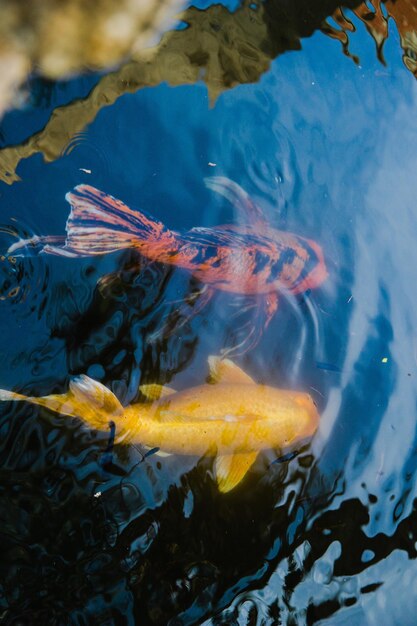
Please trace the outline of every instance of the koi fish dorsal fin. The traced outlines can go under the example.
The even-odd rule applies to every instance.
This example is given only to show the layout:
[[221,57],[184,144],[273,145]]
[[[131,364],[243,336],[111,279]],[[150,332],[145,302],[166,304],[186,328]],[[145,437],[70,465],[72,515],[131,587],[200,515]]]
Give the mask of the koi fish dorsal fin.
[[250,224],[254,224],[266,221],[263,213],[259,206],[252,200],[247,192],[239,185],[227,177],[216,176],[212,177],[206,178],[204,180],[206,187],[213,191],[218,193],[227,199],[243,216],[246,222]]
[[107,387],[85,375],[81,375],[72,379],[69,384],[70,390],[78,402],[89,405],[91,408],[95,408],[109,415],[118,416],[122,416],[125,410],[117,398]]
[[251,384],[255,384],[254,380],[245,372],[229,359],[221,359],[220,357],[212,356],[208,356],[209,374],[209,382],[214,383],[230,383]]
[[170,387],[156,384],[144,384],[139,386],[140,392],[149,400],[153,401],[173,394],[177,392]]
[[258,452],[256,452],[234,454],[217,456],[215,463],[216,478],[218,486],[220,492],[225,493],[231,490],[240,483],[256,459]]

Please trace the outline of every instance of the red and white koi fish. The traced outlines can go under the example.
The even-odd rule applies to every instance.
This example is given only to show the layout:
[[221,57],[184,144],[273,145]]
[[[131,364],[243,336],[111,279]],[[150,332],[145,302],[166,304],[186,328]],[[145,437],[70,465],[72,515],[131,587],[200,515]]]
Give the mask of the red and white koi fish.
[[328,275],[321,247],[312,240],[273,228],[267,221],[261,210],[240,186],[224,177],[206,178],[206,186],[221,194],[234,204],[241,216],[239,225],[226,224],[209,228],[196,227],[183,234],[167,228],[164,224],[142,212],[132,210],[122,202],[88,185],[80,185],[66,195],[71,211],[66,224],[66,237],[61,245],[56,245],[57,237],[42,237],[15,244],[7,252],[12,253],[28,243],[44,244],[42,252],[69,256],[84,257],[104,254],[127,248],[134,248],[149,260],[176,266],[187,270],[204,285],[199,310],[206,304],[216,290],[256,297],[263,322],[251,344],[255,345],[277,310],[279,292],[301,293],[319,286]]

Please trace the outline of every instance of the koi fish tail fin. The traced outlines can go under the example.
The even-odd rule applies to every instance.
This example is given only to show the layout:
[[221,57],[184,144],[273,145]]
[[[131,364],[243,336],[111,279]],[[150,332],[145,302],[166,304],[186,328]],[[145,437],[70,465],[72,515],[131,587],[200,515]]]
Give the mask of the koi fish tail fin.
[[26,401],[30,400],[28,397],[11,391],[0,389],[0,402],[15,401]]
[[61,394],[55,394],[38,397],[25,395],[1,389],[0,394],[0,401],[23,401],[44,407],[51,411],[61,415],[80,418],[92,428],[106,429],[109,421],[120,421],[124,414],[124,409],[116,397],[108,388],[85,375],[81,375],[70,379],[68,392]]
[[140,248],[144,242],[161,241],[164,235],[169,236],[170,232],[162,223],[138,211],[134,211],[122,202],[108,195],[89,185],[79,185],[71,192],[67,193],[66,198],[72,208],[66,224],[67,237],[64,248],[49,246],[44,246],[44,252],[55,254],[69,254],[75,256],[88,256],[99,255],[133,247]]
[[[73,410],[70,402],[68,402],[68,394],[44,396],[45,397],[38,397],[28,396],[14,392],[2,389],[0,389],[0,402],[17,401],[25,402],[48,408],[53,412],[60,413],[71,416],[76,416]],[[62,410],[63,406],[65,410]]]

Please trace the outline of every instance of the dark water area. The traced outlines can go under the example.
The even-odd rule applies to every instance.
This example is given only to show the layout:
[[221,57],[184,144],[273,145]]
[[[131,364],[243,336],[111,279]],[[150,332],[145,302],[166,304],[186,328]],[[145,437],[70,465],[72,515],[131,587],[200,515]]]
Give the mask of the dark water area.
[[[6,256],[7,248],[21,238],[64,234],[69,208],[64,195],[80,183],[91,184],[179,231],[239,222],[240,215],[228,201],[206,187],[204,178],[223,175],[238,183],[257,202],[271,226],[317,241],[323,249],[329,277],[319,288],[297,295],[281,294],[277,312],[254,348],[232,358],[258,382],[310,392],[319,409],[321,425],[310,443],[288,456],[272,450],[261,453],[245,479],[231,493],[221,494],[214,480],[211,457],[149,454],[144,446],[112,446],[112,431],[95,431],[73,419],[21,402],[0,405],[0,623],[10,625],[312,625],[414,625],[416,608],[417,504],[416,496],[417,300],[416,203],[417,88],[412,65],[416,29],[404,18],[412,3],[387,5],[364,5],[369,14],[343,10],[356,30],[341,30],[335,18],[319,29],[337,6],[323,2],[297,22],[283,3],[265,3],[269,34],[257,51],[271,60],[256,76],[215,85],[204,71],[197,80],[154,80],[109,94],[106,107],[89,95],[113,75],[92,75],[52,84],[33,77],[23,106],[8,113],[0,123],[0,387],[33,396],[65,392],[72,376],[84,373],[108,386],[125,406],[140,399],[139,383],[159,383],[183,390],[206,381],[208,356],[241,343],[257,323],[260,311],[240,295],[220,291],[193,315],[203,286],[184,269],[148,261],[133,249],[84,259],[40,254],[35,246],[22,255]],[[382,60],[370,25],[377,6],[388,25]],[[59,130],[69,138],[59,150],[47,121],[60,106]],[[92,112],[88,124],[75,123],[70,104],[79,102]],[[279,46],[275,16],[285,9],[288,33]],[[218,55],[222,66],[236,69],[232,57]],[[210,16],[211,4],[200,5],[202,19]],[[337,28],[346,52],[329,32]],[[261,22],[260,9],[245,7]],[[181,73],[182,56],[171,57]],[[13,151],[16,170],[9,169]]]

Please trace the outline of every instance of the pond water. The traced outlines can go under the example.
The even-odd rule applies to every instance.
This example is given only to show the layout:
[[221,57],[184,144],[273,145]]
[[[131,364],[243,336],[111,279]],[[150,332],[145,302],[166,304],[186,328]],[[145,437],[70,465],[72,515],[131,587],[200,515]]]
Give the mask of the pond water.
[[[0,320],[1,387],[34,396],[65,392],[71,375],[86,374],[108,386],[125,405],[138,399],[140,382],[167,383],[180,390],[203,383],[208,374],[207,357],[243,341],[260,314],[240,296],[220,291],[188,321],[181,308],[202,286],[182,268],[150,262],[132,250],[84,258],[43,255],[33,246],[20,256],[6,256],[7,248],[21,238],[64,234],[69,208],[64,195],[79,183],[91,184],[179,231],[240,221],[230,202],[207,188],[203,179],[221,175],[237,182],[257,202],[270,224],[321,244],[329,276],[319,287],[299,295],[281,294],[278,309],[256,346],[232,358],[259,383],[308,391],[320,409],[320,426],[311,443],[288,457],[272,451],[261,454],[242,483],[229,494],[218,493],[209,457],[147,455],[140,446],[111,446],[108,433],[88,429],[77,419],[58,416],[28,404],[3,403],[0,415],[1,570],[0,607],[2,624],[154,625],[402,624],[415,624],[417,532],[416,483],[417,285],[417,84],[412,73],[414,30],[409,18],[412,3],[398,0],[388,22],[381,63],[369,13],[387,21],[391,5],[362,5],[362,12],[344,11],[355,31],[331,19],[322,31],[323,21],[337,6],[317,2],[317,12],[301,6],[297,33],[284,24],[279,40],[276,4],[212,7],[206,2],[191,27],[184,18],[161,59],[145,77],[140,62],[127,64],[120,70],[53,83],[31,79],[23,107],[7,113],[0,123]],[[209,23],[212,32],[208,50],[189,72],[186,37]],[[336,28],[354,62],[331,35]],[[238,52],[226,54],[233,34]],[[223,71],[216,75],[214,59],[218,59]]]

